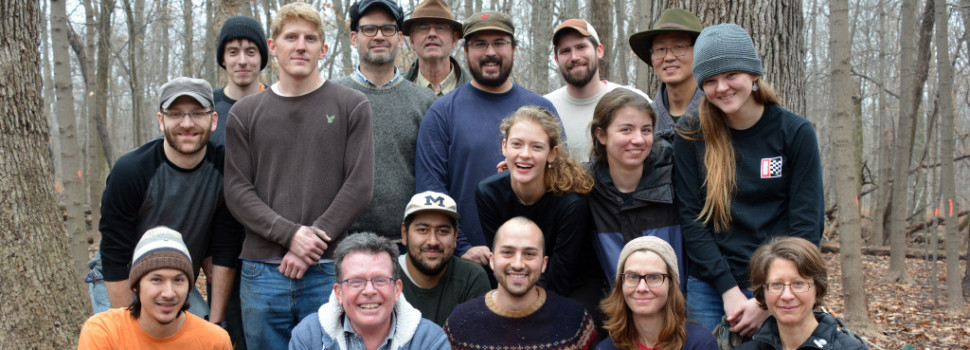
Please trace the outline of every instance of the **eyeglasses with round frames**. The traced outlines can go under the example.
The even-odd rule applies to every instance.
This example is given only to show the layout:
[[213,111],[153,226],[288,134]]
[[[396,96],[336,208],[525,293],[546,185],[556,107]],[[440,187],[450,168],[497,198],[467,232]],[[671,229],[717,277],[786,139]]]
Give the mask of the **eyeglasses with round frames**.
[[641,280],[645,281],[648,287],[659,287],[663,285],[665,279],[669,278],[669,274],[659,273],[640,274],[636,273],[622,273],[621,276],[624,286],[629,287],[634,287],[638,286]]
[[667,56],[667,52],[672,53],[676,57],[682,57],[686,55],[688,48],[693,45],[676,45],[672,47],[668,47],[652,48],[649,50],[651,54],[652,59],[656,60],[660,60]]
[[763,286],[765,290],[770,293],[774,293],[778,294],[783,292],[786,286],[794,293],[804,293],[808,291],[812,287],[812,283],[799,281],[789,283],[784,283],[778,282],[768,283]]
[[391,277],[375,277],[370,279],[358,278],[351,278],[342,280],[341,283],[347,284],[350,288],[355,289],[363,289],[367,282],[371,282],[376,289],[385,288],[391,285],[396,279]]
[[372,25],[362,25],[358,27],[358,31],[363,35],[368,37],[372,37],[376,36],[379,30],[385,37],[389,37],[397,34],[398,30],[397,26],[393,24],[387,24],[382,26]]
[[500,39],[490,43],[486,41],[482,40],[470,42],[468,45],[471,48],[477,50],[487,50],[488,46],[492,46],[496,51],[501,50],[511,45],[511,41],[503,39]]
[[176,120],[181,120],[186,116],[190,116],[194,120],[201,120],[212,113],[212,110],[207,110],[205,111],[194,111],[190,112],[172,111],[162,111],[161,113],[167,117]]
[[433,27],[436,33],[443,34],[450,34],[452,31],[452,26],[448,24],[442,23],[437,23],[433,24],[427,23],[418,24],[413,26],[412,32],[421,35],[427,35]]

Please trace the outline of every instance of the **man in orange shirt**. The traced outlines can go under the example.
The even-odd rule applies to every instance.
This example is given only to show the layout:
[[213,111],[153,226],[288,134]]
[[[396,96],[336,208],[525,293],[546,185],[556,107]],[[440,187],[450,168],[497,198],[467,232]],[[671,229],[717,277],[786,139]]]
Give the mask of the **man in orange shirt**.
[[128,280],[135,295],[129,308],[115,308],[95,315],[86,321],[81,331],[78,349],[214,349],[227,350],[232,348],[227,332],[218,326],[188,312],[187,296],[194,280],[192,264],[188,250],[183,241],[180,233],[166,227],[157,227],[147,231],[136,246]]

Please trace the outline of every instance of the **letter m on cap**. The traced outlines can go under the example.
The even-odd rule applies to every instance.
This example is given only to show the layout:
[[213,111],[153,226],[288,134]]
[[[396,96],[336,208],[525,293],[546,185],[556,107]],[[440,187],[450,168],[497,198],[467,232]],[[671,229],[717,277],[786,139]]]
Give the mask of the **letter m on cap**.
[[444,208],[445,206],[444,201],[444,197],[440,196],[435,197],[430,195],[425,197],[426,201],[425,205],[427,206],[431,206],[436,204],[440,207]]

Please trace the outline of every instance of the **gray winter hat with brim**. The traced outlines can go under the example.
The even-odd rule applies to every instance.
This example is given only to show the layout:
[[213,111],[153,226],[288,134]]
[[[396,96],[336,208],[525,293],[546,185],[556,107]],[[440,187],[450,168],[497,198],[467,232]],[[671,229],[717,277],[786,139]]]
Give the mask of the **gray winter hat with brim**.
[[694,58],[693,73],[698,86],[702,86],[703,82],[714,75],[729,72],[744,72],[760,76],[764,74],[762,63],[758,56],[750,36],[743,28],[735,24],[725,23],[705,28],[698,37],[694,45]]

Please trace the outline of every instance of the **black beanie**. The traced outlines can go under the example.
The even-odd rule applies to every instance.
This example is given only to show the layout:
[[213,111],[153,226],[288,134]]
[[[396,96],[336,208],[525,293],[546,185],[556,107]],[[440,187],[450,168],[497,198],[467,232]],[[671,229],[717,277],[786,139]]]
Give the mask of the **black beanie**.
[[217,53],[217,62],[221,68],[225,69],[223,61],[225,46],[227,42],[238,39],[247,39],[253,42],[259,49],[261,61],[260,70],[264,69],[268,61],[268,57],[267,40],[263,29],[255,19],[244,16],[233,16],[225,21],[219,35]]

